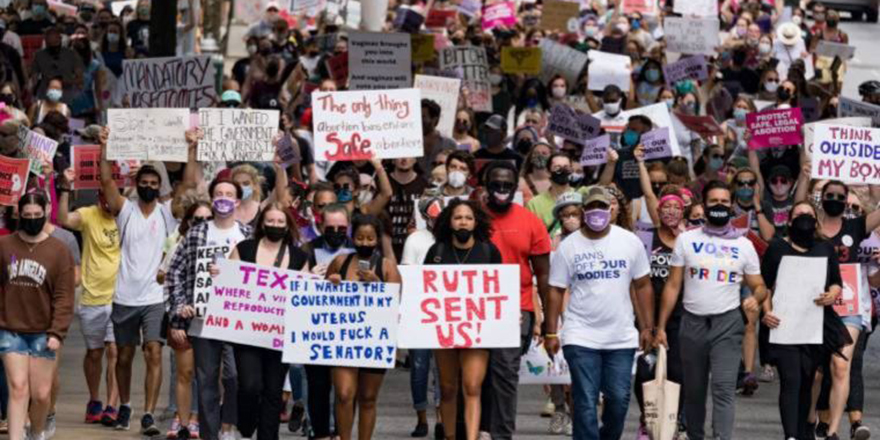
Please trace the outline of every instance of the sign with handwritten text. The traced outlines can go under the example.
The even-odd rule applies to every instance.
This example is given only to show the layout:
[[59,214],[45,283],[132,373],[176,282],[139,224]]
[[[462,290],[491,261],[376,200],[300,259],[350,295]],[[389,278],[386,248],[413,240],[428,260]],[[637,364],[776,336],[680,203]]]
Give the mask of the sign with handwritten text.
[[836,125],[816,124],[813,136],[813,147],[811,165],[811,177],[822,179],[839,180],[847,183],[868,184],[875,185],[880,183],[880,129]]
[[0,206],[11,206],[16,204],[27,188],[27,182],[30,165],[30,160],[26,158],[22,159],[0,156]]
[[402,295],[399,343],[400,348],[442,349],[447,348],[503,348],[518,347],[520,343],[519,267],[515,265],[406,265],[400,267],[404,290]]
[[337,285],[325,280],[302,280],[292,282],[293,292],[286,304],[286,312],[283,363],[379,368],[391,369],[395,365],[398,335],[399,284],[343,282]]
[[768,110],[757,113],[752,112],[746,115],[747,126],[751,133],[751,138],[748,145],[750,149],[757,149],[800,144],[804,141],[802,129],[803,117],[800,108],[791,108],[789,109],[782,109]]
[[193,306],[195,310],[195,317],[190,325],[189,334],[193,336],[200,336],[204,325],[204,319],[211,294],[214,288],[213,279],[209,271],[209,265],[226,258],[232,250],[232,246],[228,244],[203,246],[198,247],[196,253],[196,268],[193,292]]
[[[709,56],[715,54],[715,48],[720,45],[719,32],[719,20],[714,18],[670,17],[665,17],[664,22],[664,32],[668,51],[686,54],[701,54]],[[689,2],[676,2],[680,4]]]
[[52,163],[59,143],[48,137],[28,129],[23,125],[18,126],[18,136],[19,148],[30,160],[30,172],[41,176],[44,162]]
[[[99,145],[78,145],[72,147],[71,152],[75,176],[72,189],[77,190],[92,190],[101,188],[100,175],[100,164],[101,150]],[[120,188],[131,186],[127,173],[122,172],[123,168],[130,170],[134,167],[138,166],[139,162],[135,160],[125,161],[125,166],[121,167],[119,163],[115,162],[110,162],[112,175],[117,187]]]
[[107,111],[110,133],[107,145],[107,160],[154,160],[174,162],[186,162],[188,157],[188,145],[184,134],[190,127],[190,109],[178,108],[142,108],[140,109],[111,109]]
[[489,67],[487,54],[484,47],[461,46],[447,47],[439,52],[439,69],[444,70],[449,70],[460,72],[460,76],[463,81],[463,87],[467,89],[469,106],[476,112],[492,112],[492,104],[491,86],[489,82]]
[[275,153],[275,147],[273,141],[278,132],[279,122],[279,110],[271,110],[204,108],[199,110],[199,125],[204,133],[204,137],[199,141],[198,150],[198,161],[272,161]]
[[219,273],[213,280],[213,288],[208,296],[200,337],[281,351],[284,345],[283,341],[285,330],[285,305],[303,280],[314,278],[312,274],[257,265],[237,260],[219,259],[216,263],[219,268]]
[[315,158],[320,161],[361,160],[409,157],[420,157],[424,155],[421,116],[421,92],[412,88],[390,90],[370,91],[312,92]]
[[447,78],[424,75],[416,75],[413,87],[420,90],[422,98],[432,100],[441,106],[440,120],[437,126],[437,130],[445,136],[452,138],[461,85],[461,80],[456,78]]
[[217,98],[215,85],[216,77],[215,67],[210,55],[137,59],[123,61],[123,73],[122,77],[124,89],[129,99],[131,108],[197,108],[213,106]]

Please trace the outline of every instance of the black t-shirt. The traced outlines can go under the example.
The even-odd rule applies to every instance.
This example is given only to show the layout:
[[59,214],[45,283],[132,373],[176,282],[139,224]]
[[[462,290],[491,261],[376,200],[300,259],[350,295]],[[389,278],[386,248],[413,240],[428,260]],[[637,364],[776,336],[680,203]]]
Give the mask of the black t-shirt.
[[[253,239],[247,239],[239,243],[236,248],[242,261],[252,263],[256,263],[256,259],[258,244],[258,240],[251,238]],[[289,259],[289,263],[287,269],[292,270],[301,270],[305,265],[310,256],[298,247],[288,243]]]
[[520,154],[509,148],[505,148],[499,153],[492,153],[485,148],[481,148],[474,153],[475,159],[500,160],[511,160],[515,161],[517,171],[521,170],[524,159]]
[[[656,228],[653,233],[650,256],[651,271],[650,276],[655,298],[655,323],[659,318],[661,301],[663,290],[669,275],[669,271],[671,266],[670,261],[673,253],[673,249],[667,246],[661,239]],[[677,321],[681,315],[683,310],[683,305],[682,301],[683,295],[679,295],[677,303],[669,320],[671,322]]]
[[779,238],[775,238],[770,243],[763,257],[761,267],[761,273],[767,288],[774,292],[776,280],[778,273],[779,267],[784,256],[827,258],[828,261],[825,289],[832,285],[842,285],[842,281],[834,247],[830,241],[819,241],[810,249],[806,252],[800,252],[793,248],[791,244],[783,239]]
[[490,242],[476,242],[474,246],[470,249],[458,249],[451,243],[436,243],[432,245],[425,257],[424,264],[428,265],[435,264],[439,265],[462,264],[502,264],[502,258],[500,252],[495,245]]
[[[737,83],[742,86],[742,91],[749,94],[755,94],[759,91],[760,75],[754,70],[744,67],[739,70],[735,70],[732,68],[722,69],[722,74],[724,79],[725,87],[728,82]],[[729,90],[732,95],[736,95],[734,92]]]
[[[144,49],[148,47],[149,29],[150,21],[146,20],[134,19],[126,27],[126,34],[131,42],[131,47],[135,49]],[[243,82],[239,83],[243,85]]]
[[418,199],[424,192],[429,187],[428,183],[423,176],[417,176],[413,181],[406,184],[402,184],[398,182],[393,178],[389,178],[392,187],[393,193],[392,197],[387,206],[387,211],[391,220],[391,235],[393,248],[397,261],[401,261],[403,249],[408,234],[408,227],[413,219],[414,207],[414,201]]
[[20,36],[42,35],[46,29],[53,26],[54,24],[50,19],[46,18],[39,20],[35,20],[30,18],[21,22],[18,27],[17,32]]
[[866,228],[866,217],[860,217],[853,219],[844,219],[839,233],[830,239],[835,248],[838,256],[838,262],[842,264],[851,263],[856,263],[858,260],[858,250],[862,241],[868,237],[869,233]]

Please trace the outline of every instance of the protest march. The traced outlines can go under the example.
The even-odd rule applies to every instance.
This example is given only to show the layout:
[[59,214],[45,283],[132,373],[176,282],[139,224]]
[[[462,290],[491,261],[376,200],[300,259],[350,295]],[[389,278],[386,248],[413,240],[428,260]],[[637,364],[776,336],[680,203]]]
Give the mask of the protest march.
[[325,440],[432,438],[440,440],[498,440],[570,437],[580,440],[868,439],[880,428],[876,329],[880,315],[880,72],[873,67],[880,4],[861,0],[0,0],[0,440],[96,439]]

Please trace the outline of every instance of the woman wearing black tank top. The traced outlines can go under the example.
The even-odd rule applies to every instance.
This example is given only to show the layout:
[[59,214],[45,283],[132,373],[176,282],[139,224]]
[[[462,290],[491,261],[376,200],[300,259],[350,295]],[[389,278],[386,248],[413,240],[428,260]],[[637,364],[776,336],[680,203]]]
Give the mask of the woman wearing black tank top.
[[[238,395],[237,399],[238,415],[237,426],[243,438],[252,438],[256,430],[257,438],[263,440],[277,440],[279,436],[280,414],[283,408],[282,393],[288,366],[282,363],[282,352],[275,350],[238,344],[234,344],[234,353],[238,375]],[[254,238],[245,240],[239,243],[230,255],[229,259],[243,261],[263,266],[271,266],[302,271],[307,271],[308,255],[294,245],[298,238],[298,231],[289,212],[276,202],[266,206],[257,216]]]
[[[327,279],[335,284],[346,281],[401,283],[401,278],[395,263],[382,255],[379,247],[382,239],[382,226],[378,217],[371,215],[357,215],[352,222],[352,236],[356,253],[337,256],[331,263],[327,270]],[[344,440],[351,440],[354,418],[354,403],[357,398],[359,418],[358,427],[359,439],[371,439],[375,427],[377,399],[386,369],[335,367],[332,372],[336,398],[336,419],[339,436]]]
[[[434,230],[436,242],[427,253],[424,264],[502,264],[501,252],[490,242],[491,226],[488,218],[476,202],[455,199],[441,213],[436,222]],[[460,375],[464,401],[464,410],[467,439],[474,440],[478,438],[481,413],[481,390],[489,359],[489,351],[485,349],[438,349],[434,351],[440,378],[442,420],[447,438],[455,438],[457,410],[457,400]]]

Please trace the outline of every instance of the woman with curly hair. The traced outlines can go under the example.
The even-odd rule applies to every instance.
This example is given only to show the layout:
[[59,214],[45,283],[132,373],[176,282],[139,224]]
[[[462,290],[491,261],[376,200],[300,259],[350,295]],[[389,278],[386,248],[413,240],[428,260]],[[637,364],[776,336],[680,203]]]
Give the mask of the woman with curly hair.
[[[501,253],[491,241],[491,226],[488,216],[476,202],[454,199],[441,213],[435,222],[434,231],[436,242],[429,250],[425,258],[424,264],[458,265],[465,264],[502,264]],[[481,390],[489,359],[489,350],[463,347],[433,350],[440,376],[441,401],[440,406],[445,433],[452,433],[456,431],[457,402],[458,388],[462,387],[465,408],[464,410],[467,439],[474,440],[478,438],[481,413]]]

